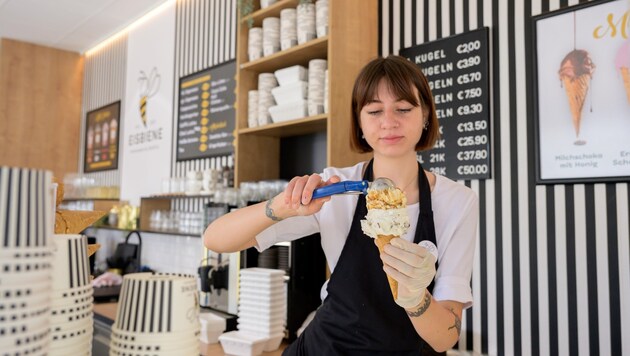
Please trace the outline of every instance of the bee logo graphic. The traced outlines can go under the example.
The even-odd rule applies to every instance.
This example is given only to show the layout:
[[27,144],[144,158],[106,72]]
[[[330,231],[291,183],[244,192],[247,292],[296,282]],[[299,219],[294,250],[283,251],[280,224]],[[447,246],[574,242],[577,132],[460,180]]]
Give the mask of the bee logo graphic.
[[138,80],[140,90],[139,91],[140,99],[139,106],[139,110],[141,115],[141,119],[145,127],[147,126],[147,120],[146,116],[147,102],[148,98],[153,96],[159,91],[161,77],[157,72],[157,68],[153,67],[148,77],[144,71],[140,71],[140,76]]

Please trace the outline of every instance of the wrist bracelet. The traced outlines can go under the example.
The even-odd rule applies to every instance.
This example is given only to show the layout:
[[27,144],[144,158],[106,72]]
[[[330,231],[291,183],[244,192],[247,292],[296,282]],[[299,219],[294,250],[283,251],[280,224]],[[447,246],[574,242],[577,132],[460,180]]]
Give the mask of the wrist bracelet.
[[273,198],[272,198],[268,200],[265,207],[265,213],[267,217],[274,221],[280,221],[283,219],[279,217],[278,217],[274,214],[273,210],[271,207],[271,203],[273,202]]

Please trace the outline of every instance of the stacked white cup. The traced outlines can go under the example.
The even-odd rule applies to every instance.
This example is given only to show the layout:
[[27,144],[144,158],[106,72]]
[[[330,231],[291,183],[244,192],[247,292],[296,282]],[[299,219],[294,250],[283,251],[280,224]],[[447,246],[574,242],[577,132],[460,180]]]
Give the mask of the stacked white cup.
[[319,0],[315,2],[316,12],[316,30],[317,38],[323,37],[328,34],[328,27],[329,11],[328,0]]
[[55,234],[53,240],[55,249],[53,255],[53,279],[51,309],[51,321],[50,326],[52,340],[49,355],[91,355],[93,328],[93,288],[90,281],[89,261],[87,254],[87,236],[77,234]]
[[311,3],[304,3],[298,5],[297,10],[297,38],[298,44],[302,44],[316,38],[316,23],[315,4]]
[[249,268],[240,270],[240,290],[238,316],[238,331],[231,333],[266,339],[263,350],[268,352],[277,350],[285,334],[287,301],[287,294],[284,279],[285,272],[283,270],[259,268]]
[[276,105],[272,95],[271,90],[279,85],[274,74],[270,73],[260,73],[258,77],[258,122],[259,126],[265,125],[271,123],[271,117],[269,113],[269,107]]
[[138,273],[124,275],[117,311],[116,319],[112,327],[110,347],[110,355],[116,356],[127,355],[199,355],[199,341],[200,333],[198,296],[196,278],[190,275]]
[[276,17],[268,17],[263,20],[263,56],[268,56],[280,51],[280,18]]
[[52,176],[49,171],[3,167],[0,171],[0,229],[2,238],[0,242],[0,345],[1,354],[20,355],[45,355],[49,352],[50,342],[50,289],[52,285],[52,249],[50,245],[53,230],[54,212],[54,191],[52,187]]
[[249,29],[248,40],[248,55],[249,61],[254,61],[263,57],[263,29],[260,27],[253,27]]
[[258,90],[249,90],[248,93],[248,127],[258,127],[258,106],[259,94]]
[[281,50],[285,50],[297,45],[297,13],[296,9],[292,8],[287,8],[280,11],[280,46]]
[[314,59],[309,61],[308,76],[308,114],[311,116],[321,114],[324,112],[324,99],[325,77],[325,72],[327,69],[327,60],[323,59]]

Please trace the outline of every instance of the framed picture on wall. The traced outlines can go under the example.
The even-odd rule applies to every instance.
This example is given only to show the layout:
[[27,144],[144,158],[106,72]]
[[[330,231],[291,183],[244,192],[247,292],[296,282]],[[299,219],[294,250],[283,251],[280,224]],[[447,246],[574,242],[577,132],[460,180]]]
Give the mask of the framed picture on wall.
[[113,170],[118,168],[119,136],[120,116],[121,102],[118,101],[88,112],[86,116],[84,155],[84,173]]
[[532,18],[533,48],[533,92],[537,171],[537,183],[562,183],[624,181],[630,180],[630,28],[630,3],[626,0],[605,0],[574,6]]

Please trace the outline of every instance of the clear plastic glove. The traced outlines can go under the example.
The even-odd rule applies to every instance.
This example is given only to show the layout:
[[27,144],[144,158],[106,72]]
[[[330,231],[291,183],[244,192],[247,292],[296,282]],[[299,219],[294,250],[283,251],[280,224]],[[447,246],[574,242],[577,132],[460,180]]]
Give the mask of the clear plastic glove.
[[384,263],[384,270],[387,274],[398,282],[398,297],[395,301],[398,305],[404,308],[411,308],[417,306],[421,301],[424,296],[426,289],[430,284],[436,273],[435,265],[436,259],[436,251],[429,251],[429,249],[434,250],[434,245],[428,249],[412,242],[407,241],[401,238],[393,238],[389,244],[384,247],[384,253],[380,256]]
[[122,284],[122,276],[109,272],[107,272],[103,274],[92,280],[92,286],[95,287],[102,287],[113,286]]

